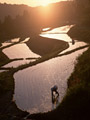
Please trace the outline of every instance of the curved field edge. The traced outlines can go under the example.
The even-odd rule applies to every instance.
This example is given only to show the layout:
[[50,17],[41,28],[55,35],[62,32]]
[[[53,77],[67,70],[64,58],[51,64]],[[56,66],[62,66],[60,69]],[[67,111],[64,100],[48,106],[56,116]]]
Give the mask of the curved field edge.
[[[85,52],[79,57],[77,59],[77,63],[73,73],[71,75],[69,79],[68,80],[68,87],[67,92],[61,104],[54,110],[50,112],[46,113],[33,114],[28,117],[29,118],[39,120],[48,120],[46,119],[55,120],[60,120],[58,119],[65,120],[81,120],[90,119],[90,46],[89,49]],[[89,33],[88,31],[84,29],[83,31],[81,28],[81,26],[75,26],[67,33],[73,38],[75,38],[85,42],[90,43],[89,39],[90,41]],[[82,32],[83,34],[80,33]]]
[[[90,56],[90,47],[82,56],[78,58],[78,62],[76,66],[74,71],[68,81],[68,88],[67,93],[62,102],[56,109],[50,112],[46,113],[34,114],[29,116],[28,118],[39,120],[45,120],[49,119],[53,120],[57,119],[66,120],[81,120],[89,119],[90,105],[89,100],[90,102],[90,85],[89,81],[90,75],[89,76],[90,70],[90,59],[89,54]],[[4,97],[5,99],[0,99],[3,103],[3,105],[2,103],[0,110],[1,110],[0,114],[0,118],[1,118],[6,120],[13,116],[17,116],[16,119],[17,120],[24,119],[22,118],[28,114],[29,113],[23,112],[18,109],[17,108],[15,104],[12,100],[14,88],[14,83],[13,74],[19,70],[18,69],[21,69],[22,69],[30,66],[26,65],[26,67],[25,66],[17,69],[11,69],[9,72],[6,72],[0,73],[0,89],[3,84],[3,88],[0,93],[0,98]],[[46,57],[42,59],[40,57],[40,61],[39,62],[44,62],[42,61],[47,60]],[[7,106],[9,105],[9,107],[11,102],[11,107],[8,108]],[[74,33],[72,31],[72,30],[68,32]],[[9,82],[7,80],[11,81],[11,83],[7,83]],[[4,109],[3,106],[4,103],[5,108]],[[2,111],[2,108],[5,110],[5,111]],[[7,96],[6,98],[4,96],[4,95]],[[35,62],[36,65],[38,62],[38,60],[36,64]],[[31,66],[35,64],[31,63],[33,64]],[[78,35],[77,38],[78,40]],[[7,108],[9,109],[6,109]],[[1,102],[0,103],[1,104]]]
[[[61,44],[62,42],[62,45],[60,45],[59,44],[58,49],[56,49],[49,54],[46,54],[46,55],[42,57],[37,59],[35,62],[31,62],[28,64],[22,65],[16,68],[10,68],[9,71],[4,72],[0,73],[0,119],[7,120],[12,118],[17,120],[24,119],[24,117],[28,115],[28,113],[24,111],[19,110],[15,104],[15,101],[12,100],[13,98],[15,84],[14,81],[13,74],[18,71],[26,68],[37,64],[45,61],[54,57],[59,53],[68,48],[69,46],[67,42],[60,41]],[[6,59],[6,61],[4,61],[3,57],[4,55],[1,50],[1,54],[3,54],[2,58],[3,60],[1,64],[1,65],[7,63],[8,63],[13,60]]]

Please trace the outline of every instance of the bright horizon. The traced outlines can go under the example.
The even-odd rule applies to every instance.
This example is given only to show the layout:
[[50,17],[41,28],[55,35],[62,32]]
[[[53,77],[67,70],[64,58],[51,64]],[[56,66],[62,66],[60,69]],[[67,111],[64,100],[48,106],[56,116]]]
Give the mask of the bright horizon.
[[51,3],[54,3],[62,1],[68,1],[66,0],[0,0],[0,3],[15,4],[23,4],[34,7],[37,6],[45,6]]

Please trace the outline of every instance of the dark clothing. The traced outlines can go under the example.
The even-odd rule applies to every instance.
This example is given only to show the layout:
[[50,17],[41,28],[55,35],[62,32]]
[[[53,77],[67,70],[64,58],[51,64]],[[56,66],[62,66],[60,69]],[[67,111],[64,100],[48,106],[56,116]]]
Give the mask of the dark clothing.
[[51,88],[52,96],[52,103],[55,103],[57,100],[59,96],[59,94],[57,90],[58,88],[59,87],[55,86]]

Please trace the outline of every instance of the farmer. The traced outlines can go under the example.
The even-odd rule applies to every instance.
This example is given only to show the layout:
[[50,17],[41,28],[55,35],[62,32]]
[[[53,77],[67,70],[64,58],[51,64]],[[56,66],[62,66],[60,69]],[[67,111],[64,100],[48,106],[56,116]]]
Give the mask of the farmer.
[[57,90],[58,90],[58,89],[57,85],[53,86],[51,89],[52,99],[52,103],[55,103],[57,100],[59,96],[59,94]]
[[72,40],[72,45],[74,45],[75,44],[75,40],[73,38]]

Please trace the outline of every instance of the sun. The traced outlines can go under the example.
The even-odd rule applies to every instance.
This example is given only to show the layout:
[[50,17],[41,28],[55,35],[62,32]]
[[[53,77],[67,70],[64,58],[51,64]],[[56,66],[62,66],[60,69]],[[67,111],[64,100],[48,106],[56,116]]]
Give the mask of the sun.
[[46,6],[51,3],[51,0],[40,0],[40,5],[42,6]]

